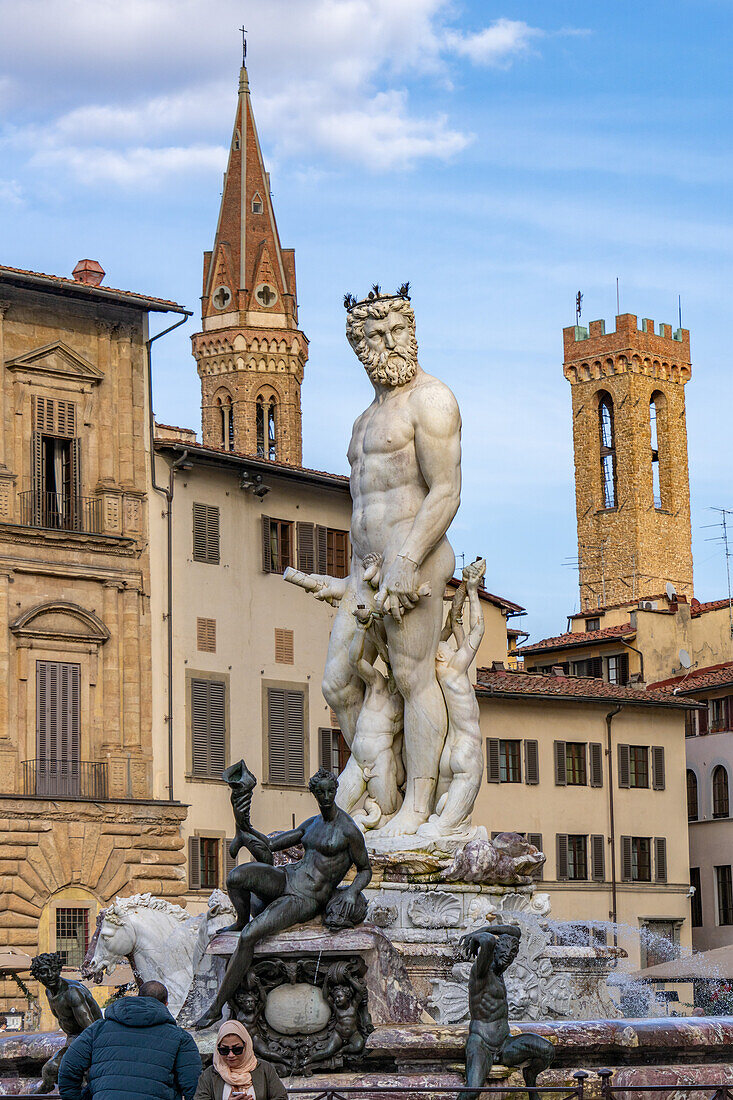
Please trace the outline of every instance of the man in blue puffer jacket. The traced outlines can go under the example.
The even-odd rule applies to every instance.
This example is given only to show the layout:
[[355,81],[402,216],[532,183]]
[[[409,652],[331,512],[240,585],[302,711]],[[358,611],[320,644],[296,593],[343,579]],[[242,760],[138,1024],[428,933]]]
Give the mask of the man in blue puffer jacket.
[[[194,1039],[175,1023],[167,1007],[167,990],[162,983],[150,981],[141,984],[138,997],[121,998],[108,1008],[104,1018],[87,1027],[68,1049],[61,1063],[58,1078],[59,1093],[63,1100],[81,1100],[82,1096],[100,1100],[177,1100],[179,1096],[192,1100],[203,1067]],[[88,1086],[82,1092],[85,1073]]]

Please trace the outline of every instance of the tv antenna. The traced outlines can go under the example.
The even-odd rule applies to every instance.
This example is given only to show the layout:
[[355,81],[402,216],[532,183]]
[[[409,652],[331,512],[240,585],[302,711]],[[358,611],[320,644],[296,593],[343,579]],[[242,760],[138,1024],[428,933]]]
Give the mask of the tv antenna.
[[583,294],[578,290],[576,297],[575,305],[576,317],[576,327],[579,323],[579,320],[581,315],[582,309]]
[[722,534],[718,536],[705,540],[708,541],[722,542],[724,547],[726,566],[727,590],[728,598],[729,620],[730,634],[733,638],[733,595],[731,589],[731,575],[730,564],[731,552],[729,544],[729,537],[727,516],[733,516],[733,511],[728,509],[714,507],[709,509],[720,513],[721,518],[720,522],[712,525],[704,525],[707,527],[716,527],[722,529]]

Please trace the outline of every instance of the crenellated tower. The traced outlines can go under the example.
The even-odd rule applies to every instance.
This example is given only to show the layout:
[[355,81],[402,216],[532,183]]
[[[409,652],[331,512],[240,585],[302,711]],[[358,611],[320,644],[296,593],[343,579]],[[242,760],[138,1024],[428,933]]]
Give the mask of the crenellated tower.
[[204,254],[202,309],[202,331],[192,336],[192,348],[201,382],[203,442],[207,445],[300,465],[302,460],[300,388],[308,355],[308,340],[298,327],[294,252],[281,247],[270,194],[269,175],[265,169],[254,119],[246,67],[241,68],[238,101],[213,250]]
[[691,377],[689,331],[661,324],[655,333],[654,321],[626,314],[616,317],[616,331],[606,333],[604,321],[592,321],[588,328],[573,326],[564,329],[564,375],[571,382],[581,610],[647,598],[664,593],[667,581],[690,599],[693,594],[690,505],[684,387]]

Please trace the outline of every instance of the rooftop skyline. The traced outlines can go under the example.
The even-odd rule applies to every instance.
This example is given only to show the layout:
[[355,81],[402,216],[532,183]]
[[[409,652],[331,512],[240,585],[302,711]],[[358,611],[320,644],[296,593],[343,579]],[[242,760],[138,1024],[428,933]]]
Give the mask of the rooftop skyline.
[[614,328],[618,276],[621,310],[677,326],[680,294],[683,326],[691,330],[692,381],[686,386],[696,593],[702,601],[726,595],[725,563],[710,507],[733,505],[726,475],[731,460],[727,328],[730,245],[730,99],[724,42],[733,22],[728,6],[712,2],[578,7],[564,2],[451,3],[441,0],[262,0],[245,4],[223,0],[213,12],[199,0],[133,0],[122,9],[103,0],[47,1],[41,23],[30,0],[0,0],[0,217],[3,264],[66,276],[84,256],[100,260],[108,285],[179,301],[195,313],[190,323],[155,346],[155,402],[158,419],[200,429],[200,389],[188,337],[198,329],[202,255],[212,244],[237,95],[243,18],[247,25],[252,96],[283,246],[296,248],[300,323],[311,343],[303,391],[304,465],[343,474],[351,422],[369,399],[370,385],[345,340],[342,294],[411,281],[421,364],[454,388],[464,419],[463,502],[450,536],[458,555],[487,557],[487,588],[527,607],[531,641],[563,631],[566,615],[578,610],[577,571],[562,564],[576,555],[570,392],[562,373],[562,328],[574,322],[575,293],[584,292],[582,324],[601,317]]

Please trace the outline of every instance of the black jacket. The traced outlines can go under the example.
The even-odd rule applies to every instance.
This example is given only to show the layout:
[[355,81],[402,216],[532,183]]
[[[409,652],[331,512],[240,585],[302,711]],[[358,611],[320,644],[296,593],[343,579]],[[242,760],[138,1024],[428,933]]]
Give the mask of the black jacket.
[[175,1100],[181,1095],[187,1100],[193,1100],[202,1067],[200,1056],[193,1038],[176,1024],[168,1010],[161,1002],[149,997],[127,997],[114,1002],[106,1011],[105,1018],[89,1026],[73,1042],[64,1056],[59,1071],[58,1083],[61,1100],[80,1100],[84,1073],[88,1073],[88,1094],[95,1100]]

